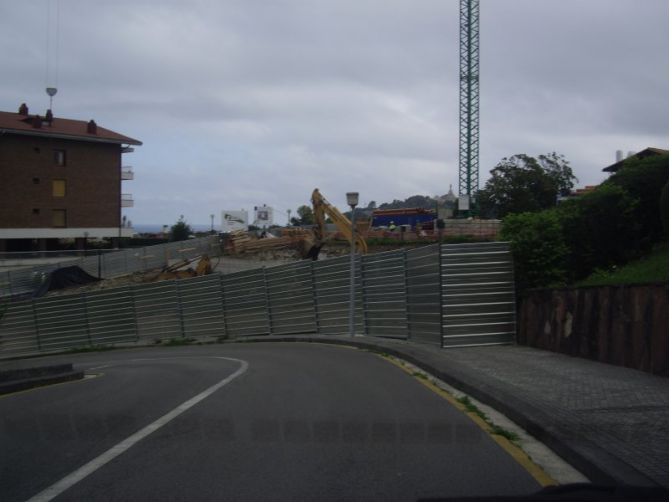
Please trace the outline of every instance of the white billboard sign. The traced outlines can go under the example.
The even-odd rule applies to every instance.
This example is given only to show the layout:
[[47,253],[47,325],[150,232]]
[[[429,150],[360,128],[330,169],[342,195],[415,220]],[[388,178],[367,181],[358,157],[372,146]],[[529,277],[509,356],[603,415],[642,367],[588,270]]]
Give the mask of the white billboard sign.
[[255,213],[255,218],[254,225],[263,228],[269,227],[273,225],[273,208],[265,205],[261,206],[254,207]]
[[239,230],[248,230],[248,212],[245,210],[231,210],[229,211],[223,211],[221,220],[222,222],[222,232],[227,233]]

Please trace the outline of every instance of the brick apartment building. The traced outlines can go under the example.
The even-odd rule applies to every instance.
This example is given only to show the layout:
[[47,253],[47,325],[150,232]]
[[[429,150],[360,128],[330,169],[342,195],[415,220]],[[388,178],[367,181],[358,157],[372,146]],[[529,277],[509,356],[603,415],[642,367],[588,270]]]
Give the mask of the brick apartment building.
[[100,127],[92,120],[88,122],[54,117],[49,110],[45,116],[31,114],[24,103],[17,113],[0,112],[0,251],[35,249],[43,250],[54,246],[58,239],[75,239],[79,246],[88,238],[113,238],[129,236],[132,230],[122,226],[122,207],[132,206],[131,197],[122,194],[122,180],[134,177],[131,169],[122,167],[122,154],[132,151],[131,145],[141,145],[140,141]]

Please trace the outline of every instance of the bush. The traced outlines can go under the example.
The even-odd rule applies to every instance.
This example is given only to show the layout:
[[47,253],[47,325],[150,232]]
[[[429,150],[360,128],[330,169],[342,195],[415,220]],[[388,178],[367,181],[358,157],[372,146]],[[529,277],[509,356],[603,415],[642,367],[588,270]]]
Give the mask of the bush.
[[603,184],[594,191],[564,203],[558,209],[559,217],[564,233],[564,241],[569,251],[566,257],[567,278],[569,282],[587,277],[597,268],[606,268],[624,263],[639,255],[639,243],[642,229],[636,218],[638,203],[622,187],[611,184]]
[[642,239],[641,244],[645,252],[649,251],[653,244],[662,240],[663,234],[662,222],[660,216],[660,200],[662,189],[669,180],[669,155],[659,155],[640,160],[633,158],[627,159],[620,170],[611,176],[605,183],[621,187],[633,198],[639,201],[635,211],[635,219],[641,225],[640,232]]
[[660,216],[662,224],[664,231],[665,238],[669,240],[669,180],[664,186],[661,193],[660,204]]
[[521,291],[528,288],[539,287],[564,284],[568,276],[566,267],[567,257],[569,251],[565,243],[563,227],[557,209],[552,209],[536,213],[529,213],[511,214],[504,219],[501,234],[502,239],[510,241],[515,263],[515,275],[517,288]]

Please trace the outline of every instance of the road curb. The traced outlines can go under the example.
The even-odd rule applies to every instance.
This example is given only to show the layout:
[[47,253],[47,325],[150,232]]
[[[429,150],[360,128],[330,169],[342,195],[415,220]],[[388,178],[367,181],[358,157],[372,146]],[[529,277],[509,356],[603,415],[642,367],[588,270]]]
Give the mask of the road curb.
[[27,368],[22,368],[0,371],[0,395],[8,394],[48,385],[81,379],[84,377],[83,371],[74,370],[72,364],[61,364],[56,365]]
[[623,484],[639,486],[658,486],[658,484],[641,472],[588,439],[583,434],[568,427],[556,423],[553,417],[510,392],[494,388],[472,370],[461,363],[439,360],[438,356],[421,349],[420,345],[404,341],[363,338],[295,336],[256,337],[239,340],[228,340],[223,343],[299,342],[320,343],[335,345],[347,345],[394,356],[403,359],[465,393],[501,412],[551,449],[592,481],[599,484]]

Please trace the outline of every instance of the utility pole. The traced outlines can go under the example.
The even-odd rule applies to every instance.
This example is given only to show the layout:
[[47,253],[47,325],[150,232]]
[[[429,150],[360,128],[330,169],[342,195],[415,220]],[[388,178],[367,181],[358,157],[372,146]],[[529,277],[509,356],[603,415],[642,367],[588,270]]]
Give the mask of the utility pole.
[[469,214],[471,210],[472,199],[479,187],[479,0],[460,0],[460,84],[459,107],[460,120],[459,141],[459,193],[461,200],[465,195],[469,200]]

